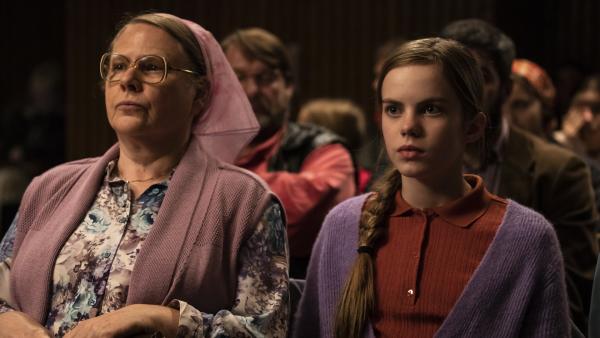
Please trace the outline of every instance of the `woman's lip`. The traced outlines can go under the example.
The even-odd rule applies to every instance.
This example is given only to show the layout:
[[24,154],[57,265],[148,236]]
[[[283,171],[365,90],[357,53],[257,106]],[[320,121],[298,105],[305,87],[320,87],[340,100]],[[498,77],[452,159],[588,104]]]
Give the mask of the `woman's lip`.
[[145,109],[145,107],[141,104],[134,102],[129,101],[125,101],[117,104],[116,107],[117,109],[126,110],[136,110]]
[[143,105],[139,103],[131,101],[122,101],[117,104],[117,107],[124,106],[134,106],[143,108]]

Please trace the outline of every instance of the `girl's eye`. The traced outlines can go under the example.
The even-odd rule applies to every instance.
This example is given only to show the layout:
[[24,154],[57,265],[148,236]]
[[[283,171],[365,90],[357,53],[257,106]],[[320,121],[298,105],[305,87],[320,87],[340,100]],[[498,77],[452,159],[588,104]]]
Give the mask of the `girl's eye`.
[[441,113],[441,111],[439,107],[435,105],[431,104],[427,104],[424,108],[424,113],[427,115],[437,115]]
[[384,108],[384,112],[389,115],[392,116],[400,115],[399,114],[400,112],[397,106],[395,105],[389,104],[391,105],[385,105]]

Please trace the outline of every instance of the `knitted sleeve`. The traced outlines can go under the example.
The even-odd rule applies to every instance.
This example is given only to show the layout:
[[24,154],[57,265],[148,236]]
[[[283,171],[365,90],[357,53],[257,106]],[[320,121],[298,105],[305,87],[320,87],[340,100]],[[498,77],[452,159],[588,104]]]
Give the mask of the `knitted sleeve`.
[[540,264],[544,264],[546,268],[542,279],[538,281],[538,285],[527,309],[527,312],[523,321],[523,327],[520,333],[522,337],[569,337],[570,328],[569,323],[567,295],[564,280],[564,270],[562,258],[560,252],[560,248],[556,234],[552,231],[546,231],[541,239],[538,253],[545,261],[540,260]]
[[335,317],[335,313],[338,301],[351,267],[356,257],[356,251],[358,239],[358,224],[363,203],[368,195],[362,195],[347,200],[335,207],[327,216],[315,243],[308,268],[306,284],[304,290],[294,322],[293,333],[293,338],[314,337],[333,337],[333,328]]

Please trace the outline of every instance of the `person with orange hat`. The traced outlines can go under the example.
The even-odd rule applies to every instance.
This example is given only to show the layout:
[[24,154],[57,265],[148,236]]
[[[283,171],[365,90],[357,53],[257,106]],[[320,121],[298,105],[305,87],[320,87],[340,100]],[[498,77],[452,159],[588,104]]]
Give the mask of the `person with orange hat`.
[[510,94],[502,106],[502,114],[511,125],[521,128],[543,138],[549,138],[551,133],[556,127],[556,120],[553,114],[553,107],[556,94],[556,90],[550,77],[544,69],[532,61],[525,59],[515,59],[512,64],[512,89]]

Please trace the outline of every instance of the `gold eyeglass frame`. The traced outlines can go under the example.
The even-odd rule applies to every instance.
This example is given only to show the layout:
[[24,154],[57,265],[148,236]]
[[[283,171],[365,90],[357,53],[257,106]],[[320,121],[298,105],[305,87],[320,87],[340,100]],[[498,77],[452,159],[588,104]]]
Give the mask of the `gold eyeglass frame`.
[[127,70],[124,70],[124,72],[128,70],[133,67],[137,71],[138,64],[139,60],[150,56],[159,58],[163,60],[164,67],[165,67],[162,78],[156,82],[151,82],[140,80],[141,81],[148,84],[159,84],[163,82],[167,76],[169,71],[178,71],[197,76],[201,75],[198,72],[183,68],[174,67],[169,65],[165,57],[157,55],[152,55],[152,54],[140,56],[132,63],[129,58],[121,54],[115,53],[107,53],[102,54],[99,65],[99,70],[101,79],[110,83],[114,83],[122,81],[121,79],[115,80],[111,80],[104,76],[103,75],[103,64],[106,58],[116,55],[122,57],[130,63]]

